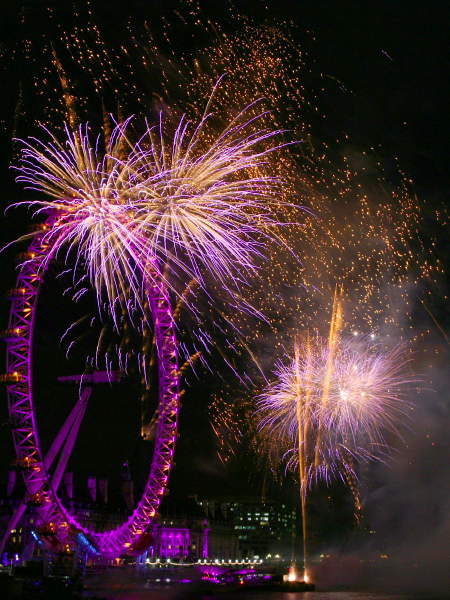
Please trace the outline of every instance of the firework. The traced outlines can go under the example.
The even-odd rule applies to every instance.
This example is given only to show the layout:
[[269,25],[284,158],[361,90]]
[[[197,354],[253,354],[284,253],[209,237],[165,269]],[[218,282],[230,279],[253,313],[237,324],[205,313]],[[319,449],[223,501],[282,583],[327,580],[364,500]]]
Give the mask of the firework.
[[[383,148],[360,149],[346,133],[332,140],[320,140],[324,115],[320,102],[320,94],[329,92],[330,81],[314,73],[310,61],[288,26],[256,27],[241,22],[233,34],[218,34],[198,61],[187,59],[178,71],[196,74],[187,88],[192,102],[206,90],[211,77],[227,71],[230,80],[224,91],[218,90],[217,103],[232,105],[236,97],[251,98],[255,93],[266,98],[269,106],[276,107],[272,114],[273,126],[291,128],[293,137],[303,142],[271,162],[273,170],[285,183],[282,193],[290,197],[298,196],[309,210],[304,212],[301,232],[288,224],[281,232],[286,245],[272,245],[268,259],[260,267],[260,277],[268,284],[247,289],[247,301],[267,316],[266,322],[252,320],[244,313],[224,310],[228,320],[225,326],[229,338],[241,333],[234,345],[239,356],[233,363],[241,375],[245,371],[259,389],[262,385],[268,350],[271,360],[285,356],[287,350],[285,340],[294,338],[298,331],[313,331],[323,338],[329,336],[327,320],[322,317],[332,309],[334,288],[341,285],[346,295],[346,321],[342,328],[342,335],[391,346],[396,339],[405,344],[405,353],[412,346],[417,357],[421,351],[418,343],[429,331],[411,327],[415,292],[428,296],[443,267],[433,255],[432,243],[421,237],[423,218],[429,209],[414,193],[410,178],[401,171],[385,173]],[[235,389],[221,395],[224,403],[234,411],[235,428],[252,419],[251,400],[246,403],[246,414],[233,400],[241,391]],[[220,453],[226,443],[234,446],[227,452],[237,452],[234,437],[219,436]],[[300,258],[300,264],[295,265],[285,247],[292,248]],[[289,223],[296,221],[287,203],[285,221]],[[319,79],[322,92],[314,87]]]
[[279,198],[282,193],[280,180],[271,176],[267,164],[269,155],[286,144],[273,144],[273,139],[283,132],[259,126],[266,113],[255,111],[255,102],[246,107],[218,133],[208,127],[213,114],[207,112],[196,126],[181,117],[171,142],[167,140],[161,120],[159,129],[148,128],[149,148],[131,163],[134,171],[145,174],[145,181],[139,185],[139,198],[136,204],[136,216],[149,241],[149,253],[183,274],[188,281],[193,279],[205,288],[205,272],[222,287],[238,292],[248,276],[253,279],[258,262],[265,253],[264,247],[269,243],[279,241],[279,220],[277,216],[284,204]]
[[386,433],[399,435],[398,423],[408,414],[408,403],[404,400],[405,386],[415,380],[406,374],[407,359],[399,346],[387,352],[363,341],[347,340],[342,336],[343,318],[342,294],[336,291],[328,338],[306,336],[305,340],[295,339],[294,356],[277,362],[274,372],[275,381],[268,385],[257,401],[257,406],[260,430],[268,441],[270,451],[282,449],[282,456],[286,459],[287,467],[298,472],[300,488],[303,540],[304,573],[307,574],[307,493],[313,483],[338,477],[350,486],[355,502],[355,510],[358,517],[361,510],[356,484],[357,478],[355,463],[367,460],[383,460],[389,447]]
[[399,435],[398,425],[409,413],[409,405],[405,399],[405,389],[416,380],[407,373],[407,366],[410,361],[401,345],[386,351],[365,340],[346,339],[336,328],[336,315],[341,311],[335,306],[334,317],[331,322],[329,338],[325,339],[317,335],[295,340],[293,358],[278,361],[274,370],[275,380],[260,396],[257,403],[261,431],[267,431],[275,445],[282,443],[289,468],[297,468],[299,461],[302,472],[302,486],[307,488],[315,481],[322,479],[328,481],[337,475],[346,480],[342,470],[349,469],[351,461],[372,460],[383,460],[389,448],[388,436]]
[[55,219],[43,236],[51,249],[45,261],[63,253],[66,259],[75,251],[75,265],[83,260],[100,301],[105,291],[107,303],[114,314],[116,302],[125,303],[127,310],[143,307],[143,287],[152,283],[156,269],[168,288],[177,291],[174,282],[180,275],[205,287],[205,269],[224,290],[232,291],[237,302],[241,286],[254,271],[268,241],[277,241],[277,221],[273,207],[277,202],[278,180],[263,172],[267,155],[280,147],[270,142],[282,132],[257,127],[266,113],[252,113],[253,104],[243,110],[217,135],[205,131],[211,115],[206,113],[201,121],[190,130],[188,121],[182,117],[170,143],[163,131],[162,116],[158,130],[149,126],[135,145],[129,141],[129,119],[122,124],[116,125],[101,152],[99,137],[93,144],[87,126],[80,126],[74,133],[66,126],[66,143],[61,143],[51,134],[47,143],[34,139],[24,144],[18,181],[27,184],[28,188],[45,193],[46,199],[26,202],[39,212],[54,213]]
[[[287,22],[257,27],[242,15],[238,15],[232,3],[223,3],[231,27],[225,26],[195,0],[179,0],[179,10],[166,9],[163,18],[144,20],[136,16],[125,23],[120,47],[112,46],[104,21],[84,3],[76,2],[79,18],[75,27],[61,18],[53,18],[53,27],[42,36],[30,25],[25,41],[5,55],[11,60],[22,62],[18,73],[30,73],[33,77],[22,77],[15,119],[20,124],[23,112],[31,123],[36,118],[55,125],[76,104],[79,120],[100,111],[100,96],[108,108],[116,110],[119,102],[124,112],[149,112],[150,108],[189,106],[189,112],[200,120],[212,82],[227,72],[227,84],[218,90],[214,100],[226,116],[237,106],[249,103],[256,97],[264,97],[273,112],[266,117],[271,129],[291,129],[293,138],[303,140],[294,151],[267,155],[271,173],[288,182],[279,193],[280,202],[296,195],[311,211],[302,217],[303,229],[287,226],[279,234],[301,259],[301,266],[293,269],[291,256],[281,244],[266,247],[269,260],[259,263],[259,275],[265,285],[245,289],[246,302],[261,309],[267,320],[255,321],[232,303],[224,304],[220,320],[217,313],[217,288],[214,292],[214,303],[203,308],[202,323],[196,321],[195,349],[218,345],[222,339],[231,340],[239,358],[231,359],[227,341],[227,353],[233,372],[259,383],[265,348],[271,348],[271,354],[280,357],[287,351],[283,342],[298,330],[319,330],[322,337],[327,335],[322,315],[330,311],[335,284],[342,284],[347,292],[346,317],[347,334],[374,335],[379,341],[427,336],[429,329],[411,330],[410,316],[412,311],[411,290],[420,290],[424,307],[432,292],[431,285],[444,269],[433,253],[433,239],[420,239],[424,211],[431,212],[412,192],[410,178],[400,171],[385,178],[383,148],[360,148],[345,131],[340,136],[329,135],[321,99],[331,93],[345,94],[345,84],[318,69],[298,42],[297,32]],[[237,426],[252,416],[249,401],[245,418],[239,406],[234,417]],[[179,47],[179,33],[195,41],[195,47]],[[228,396],[221,393],[224,403],[232,406],[237,389],[230,389]],[[436,223],[448,221],[436,210]],[[288,222],[297,220],[289,213],[282,218]],[[215,283],[209,280],[210,292]]]
[[[20,83],[34,102],[28,106],[30,119],[37,101],[39,118],[53,126],[64,116],[73,122],[100,111],[100,96],[108,107],[116,109],[119,100],[123,111],[140,113],[169,104],[174,113],[187,106],[195,119],[201,119],[212,82],[227,72],[227,83],[216,91],[214,102],[225,119],[232,120],[234,107],[251,103],[255,97],[263,97],[271,110],[266,121],[269,130],[289,129],[293,138],[303,141],[291,152],[266,154],[269,172],[287,184],[276,191],[283,222],[298,222],[287,200],[296,197],[311,210],[302,216],[302,236],[295,226],[284,226],[279,236],[302,260],[300,268],[292,268],[292,257],[280,243],[264,249],[270,259],[259,264],[260,277],[269,284],[245,290],[246,301],[266,315],[266,322],[247,321],[246,311],[237,311],[233,303],[222,325],[231,339],[239,331],[247,345],[235,345],[244,356],[251,345],[256,359],[262,360],[258,348],[272,347],[279,357],[284,351],[280,331],[293,333],[297,328],[315,330],[322,314],[331,308],[330,299],[336,284],[342,284],[348,294],[347,325],[357,331],[406,339],[410,338],[411,291],[416,285],[428,296],[431,292],[429,285],[443,269],[433,256],[432,241],[428,244],[419,238],[424,207],[411,191],[411,180],[400,171],[394,180],[385,181],[381,150],[357,150],[348,134],[324,142],[315,126],[325,118],[320,100],[337,81],[316,71],[289,23],[256,27],[237,14],[230,2],[223,7],[233,25],[231,34],[194,0],[180,0],[180,11],[167,11],[164,18],[142,23],[135,17],[126,23],[121,48],[111,47],[104,23],[85,4],[76,3],[80,19],[74,30],[62,19],[53,19],[54,27],[41,38],[31,36],[10,54],[20,56],[33,78]],[[192,252],[187,269],[198,274],[201,261],[188,235],[186,249]],[[204,43],[185,51],[176,42],[181,31]],[[216,306],[204,318],[203,330],[211,332],[217,319]],[[31,81],[50,82],[38,90],[28,90]],[[24,112],[23,100],[18,99],[18,113]],[[166,148],[172,148],[171,140],[165,135]],[[168,211],[163,220],[172,225]],[[209,281],[210,292],[215,282]]]
[[127,161],[118,159],[126,154],[130,157],[140,150],[128,142],[127,131],[129,120],[114,128],[102,152],[100,139],[92,140],[87,125],[72,131],[66,126],[66,140],[62,143],[46,129],[49,141],[45,142],[35,139],[23,142],[22,159],[17,180],[25,184],[27,188],[45,194],[45,198],[26,202],[40,213],[55,215],[52,224],[44,231],[44,242],[52,249],[46,254],[44,268],[49,261],[60,255],[67,261],[74,252],[76,265],[83,260],[101,306],[103,293],[114,315],[117,302],[126,303],[131,299],[142,307],[142,282],[145,275],[151,277],[151,272],[147,266],[146,241],[139,229],[138,225],[130,216],[133,212],[133,199],[136,195],[136,178],[130,170]]
[[[295,345],[295,357],[290,361],[279,361],[274,372],[276,380],[260,397],[257,407],[263,415],[261,422],[262,429],[267,428],[277,440],[284,440],[285,444],[293,445],[300,434],[304,448],[311,444],[308,457],[308,470],[311,476],[329,478],[339,466],[343,455],[348,453],[357,459],[380,458],[388,447],[385,432],[397,433],[397,421],[408,414],[407,404],[403,399],[403,386],[414,381],[403,373],[407,361],[401,348],[396,348],[386,353],[354,341],[340,340],[335,347],[333,360],[329,361],[329,348],[327,340],[317,337]],[[324,384],[329,377],[329,385]],[[299,431],[299,422],[303,424]]]
[[[382,149],[357,149],[347,133],[334,140],[320,141],[317,127],[317,114],[324,118],[319,96],[329,90],[329,83],[320,78],[321,93],[316,89],[317,80],[306,55],[288,26],[282,24],[278,27],[254,27],[242,22],[235,34],[218,36],[204,53],[195,71],[197,75],[187,90],[193,100],[207,89],[211,77],[227,71],[230,80],[226,88],[218,91],[217,103],[232,106],[235,98],[265,97],[269,106],[276,108],[271,115],[272,126],[289,128],[294,138],[303,142],[271,162],[273,172],[285,182],[282,192],[289,197],[298,197],[309,210],[303,215],[301,236],[295,227],[287,226],[281,230],[286,244],[300,257],[301,265],[297,268],[281,244],[271,249],[270,260],[262,265],[261,275],[270,285],[249,290],[248,301],[270,316],[270,328],[263,322],[246,324],[244,314],[230,314],[233,324],[245,334],[246,342],[256,349],[257,358],[262,358],[258,350],[270,346],[280,355],[284,352],[283,339],[299,329],[315,330],[332,307],[333,289],[340,284],[346,291],[346,325],[350,331],[407,340],[411,337],[412,291],[418,288],[425,294],[431,294],[430,284],[439,276],[443,265],[434,257],[432,248],[420,235],[421,224],[427,209],[413,191],[411,179],[398,168],[397,173],[384,174]],[[287,204],[285,219],[288,223],[296,220]],[[320,328],[321,335],[327,336],[326,326]]]

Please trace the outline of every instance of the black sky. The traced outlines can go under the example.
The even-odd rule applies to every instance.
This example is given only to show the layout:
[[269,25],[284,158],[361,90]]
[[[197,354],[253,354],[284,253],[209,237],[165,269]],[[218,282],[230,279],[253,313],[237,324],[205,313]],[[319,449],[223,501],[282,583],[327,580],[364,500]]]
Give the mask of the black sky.
[[[449,11],[447,2],[426,3],[382,0],[375,2],[319,1],[236,1],[232,2],[238,13],[247,15],[255,23],[277,23],[281,20],[293,21],[298,41],[307,51],[317,77],[325,75],[329,84],[322,108],[327,118],[317,124],[315,133],[319,139],[331,140],[345,132],[349,134],[353,146],[361,149],[381,145],[383,155],[387,161],[396,157],[402,169],[413,178],[417,195],[431,207],[445,206],[448,201],[449,159],[449,86],[448,51]],[[50,4],[69,24],[73,19],[72,2],[21,1],[8,2],[2,9],[2,116],[1,123],[2,143],[1,178],[3,185],[3,206],[12,202],[20,192],[7,165],[11,158],[11,133],[14,127],[14,111],[17,104],[17,83],[21,76],[22,63],[13,64],[8,58],[8,50],[21,41],[24,29],[20,19],[24,10],[35,35],[48,25],[43,11]],[[219,470],[211,455],[212,443],[207,436],[190,436],[181,442],[181,456],[192,456],[189,462],[180,458],[176,472],[181,488],[189,479],[191,490],[203,492],[214,483],[229,491],[246,493],[249,485],[249,473],[233,472],[233,486],[228,485],[225,472]],[[170,18],[172,9],[180,2],[132,0],[125,2],[96,0],[92,3],[97,15],[101,17],[111,39],[120,43],[122,33],[120,24],[129,13],[156,20],[161,13]],[[188,397],[186,401],[194,416],[184,424],[188,432],[197,423],[207,429],[207,420],[202,413],[208,393],[208,384],[197,388],[201,403]],[[14,273],[11,252],[0,255],[3,290],[13,286]],[[22,230],[17,217],[6,217],[3,222],[3,241],[9,241]],[[222,1],[206,1],[202,3],[203,11],[219,21],[225,14]],[[448,232],[440,230],[436,252],[446,263],[448,259]],[[438,319],[446,327],[450,324],[446,302],[437,297],[435,302]],[[5,449],[2,467],[3,473],[10,458],[9,430],[3,425],[0,440]],[[415,470],[405,484],[423,490],[437,485],[433,477],[427,482],[416,481]],[[440,393],[445,394],[446,381],[442,375],[445,365],[440,364],[437,377]],[[33,108],[25,103],[21,110],[22,127],[26,126]],[[179,43],[185,47],[199,42],[182,35]],[[8,304],[2,300],[1,319],[6,326]],[[448,418],[448,396],[440,414],[443,419]],[[6,419],[3,399],[1,417]],[[387,486],[395,487],[393,479],[389,479]],[[434,234],[436,226],[426,224]],[[421,450],[428,458],[429,448]],[[437,422],[431,417],[430,428]],[[438,437],[445,434],[439,429]]]

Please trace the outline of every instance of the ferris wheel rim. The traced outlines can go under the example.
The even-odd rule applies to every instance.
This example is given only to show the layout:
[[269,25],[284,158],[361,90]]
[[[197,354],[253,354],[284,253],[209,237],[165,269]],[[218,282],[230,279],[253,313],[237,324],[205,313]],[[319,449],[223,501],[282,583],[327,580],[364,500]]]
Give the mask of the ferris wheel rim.
[[166,490],[173,459],[178,431],[178,418],[180,399],[177,343],[171,303],[162,277],[155,279],[150,287],[146,290],[153,322],[158,360],[158,413],[154,447],[147,479],[142,496],[129,517],[117,527],[104,532],[97,532],[85,527],[68,511],[53,488],[45,465],[39,437],[33,392],[33,343],[38,300],[44,274],[52,260],[48,255],[45,233],[49,225],[58,217],[52,216],[43,224],[34,236],[18,275],[15,292],[12,296],[8,330],[12,333],[6,344],[7,372],[15,379],[7,386],[8,408],[16,457],[23,467],[23,476],[29,503],[35,501],[36,509],[41,519],[54,524],[58,533],[62,537],[77,534],[88,553],[112,557],[136,551],[136,547],[145,540],[142,536],[149,533],[149,529],[156,516],[162,497]]

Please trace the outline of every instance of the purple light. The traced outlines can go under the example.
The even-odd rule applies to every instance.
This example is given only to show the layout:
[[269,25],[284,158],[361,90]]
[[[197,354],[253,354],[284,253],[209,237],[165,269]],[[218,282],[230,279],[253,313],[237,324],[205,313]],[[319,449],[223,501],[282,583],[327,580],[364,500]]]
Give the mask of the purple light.
[[12,297],[9,327],[20,332],[7,342],[7,371],[20,373],[20,380],[7,387],[9,415],[13,422],[19,422],[20,426],[13,429],[13,437],[17,459],[31,466],[22,472],[29,497],[40,497],[36,509],[41,523],[54,522],[61,544],[70,542],[68,523],[77,531],[87,535],[94,549],[109,557],[114,557],[133,549],[156,515],[172,464],[177,432],[177,423],[179,407],[179,382],[176,339],[169,299],[162,282],[149,287],[147,292],[153,318],[159,359],[158,373],[160,390],[159,417],[155,447],[148,480],[141,500],[128,520],[116,529],[103,533],[97,533],[84,528],[67,510],[60,501],[52,487],[45,468],[35,418],[32,384],[32,352],[34,323],[41,282],[34,277],[35,271],[49,265],[45,232],[52,224],[52,218],[34,238],[28,252],[30,258],[23,265],[19,274],[16,287],[25,291]]
[[[44,199],[24,203],[36,207],[36,214],[51,215],[35,235],[18,277],[17,287],[26,291],[12,299],[9,326],[21,332],[7,343],[8,372],[15,381],[8,388],[9,415],[21,425],[12,431],[18,461],[27,461],[24,479],[28,493],[34,500],[41,522],[54,524],[57,539],[64,544],[70,539],[70,529],[83,533],[95,550],[108,557],[141,550],[166,488],[175,449],[180,402],[177,340],[169,292],[178,293],[174,280],[181,274],[206,287],[205,271],[212,276],[231,297],[237,309],[258,312],[241,300],[240,288],[255,271],[267,242],[278,243],[277,228],[279,224],[273,210],[280,183],[266,173],[265,161],[268,154],[283,146],[272,146],[273,138],[283,132],[268,130],[259,125],[266,113],[254,111],[255,103],[245,108],[217,135],[207,129],[211,115],[206,114],[195,128],[182,116],[171,144],[166,141],[161,120],[157,133],[151,128],[133,145],[129,140],[130,118],[115,127],[102,154],[97,140],[93,144],[87,124],[73,131],[66,127],[66,138],[62,143],[44,127],[49,140],[45,143],[35,139],[24,141],[18,179],[33,190],[44,193]],[[145,314],[144,305],[148,302],[153,322],[158,356],[159,402],[154,451],[148,479],[141,500],[127,521],[111,532],[97,533],[82,527],[61,503],[48,476],[40,446],[33,401],[31,362],[34,324],[41,279],[50,264],[58,255],[75,263],[74,276],[80,265],[84,267],[96,292],[100,311],[105,306],[115,320],[118,307],[132,316]],[[208,553],[207,534],[204,555]]]
[[406,385],[417,381],[407,373],[405,368],[410,359],[400,346],[386,352],[367,340],[339,339],[330,352],[329,341],[318,337],[301,344],[296,342],[295,357],[277,362],[274,373],[276,378],[258,398],[258,412],[262,434],[267,435],[270,446],[277,452],[281,451],[289,469],[298,470],[300,454],[305,472],[302,485],[308,487],[319,479],[329,480],[337,476],[345,480],[345,473],[350,472],[356,476],[352,466],[353,461],[382,460],[388,451],[386,432],[398,435],[398,424],[407,417],[409,405],[405,400]]
[[[31,189],[45,194],[45,198],[21,203],[33,206],[39,213],[58,215],[43,234],[43,242],[49,246],[40,267],[44,269],[54,256],[73,257],[76,263],[84,263],[102,308],[104,297],[113,316],[119,305],[131,315],[137,307],[142,315],[146,287],[161,280],[167,289],[178,293],[174,283],[181,275],[207,288],[206,273],[215,279],[241,310],[259,313],[242,299],[241,288],[255,273],[267,243],[280,243],[278,214],[283,203],[280,199],[281,183],[268,172],[267,156],[288,144],[272,144],[283,131],[267,129],[263,122],[266,115],[255,102],[247,106],[218,133],[210,126],[212,114],[207,114],[194,126],[183,115],[171,141],[164,131],[162,115],[158,127],[149,127],[136,143],[131,143],[130,118],[116,125],[102,154],[98,140],[93,141],[87,124],[72,132],[66,125],[66,138],[62,143],[48,130],[43,128],[50,141],[44,142],[34,138],[24,142],[17,180]],[[170,270],[158,269],[159,264]]]

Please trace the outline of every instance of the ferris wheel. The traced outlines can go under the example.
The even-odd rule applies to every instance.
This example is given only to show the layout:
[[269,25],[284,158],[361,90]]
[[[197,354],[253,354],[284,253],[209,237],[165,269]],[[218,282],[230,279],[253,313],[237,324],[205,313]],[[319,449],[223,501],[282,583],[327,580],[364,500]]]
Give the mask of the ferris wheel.
[[[150,534],[172,467],[177,434],[180,403],[178,345],[170,297],[186,298],[178,293],[179,281],[192,280],[209,294],[204,272],[230,301],[231,309],[262,316],[242,295],[242,287],[248,285],[269,242],[286,245],[277,232],[280,224],[279,184],[262,159],[285,145],[273,142],[282,131],[262,124],[267,112],[250,103],[218,131],[209,132],[209,106],[221,77],[212,92],[202,117],[194,127],[183,114],[174,133],[167,139],[161,118],[157,130],[146,122],[146,129],[134,144],[128,134],[131,118],[104,130],[104,144],[98,136],[94,143],[87,123],[73,130],[67,125],[63,142],[46,129],[47,143],[32,137],[23,142],[18,181],[43,194],[45,199],[19,202],[50,216],[37,230],[22,264],[11,300],[9,327],[7,334],[7,373],[3,378],[7,385],[8,407],[18,468],[22,471],[27,494],[9,524],[1,545],[29,505],[34,506],[38,516],[37,539],[48,546],[84,547],[87,553],[110,557],[142,552],[150,545]],[[66,257],[73,251],[77,267],[82,261],[100,303],[104,293],[113,317],[117,301],[150,312],[156,349],[158,402],[154,420],[155,430],[153,454],[143,494],[128,519],[116,528],[100,532],[86,527],[65,508],[57,491],[84,415],[92,384],[104,377],[98,373],[84,378],[79,399],[44,456],[40,442],[33,389],[33,341],[42,279],[61,251]],[[199,333],[203,345],[204,333]]]
[[110,374],[98,372],[82,377],[79,398],[45,454],[42,450],[37,420],[33,386],[33,356],[34,334],[39,296],[49,252],[44,233],[52,223],[53,216],[40,226],[23,260],[15,287],[10,294],[11,304],[8,330],[5,335],[7,359],[7,372],[4,378],[7,384],[8,408],[17,465],[22,473],[26,491],[25,497],[12,517],[0,545],[0,551],[4,548],[11,530],[15,528],[28,507],[32,506],[37,516],[35,529],[32,533],[37,542],[50,548],[83,549],[87,554],[107,558],[114,558],[124,554],[140,554],[149,547],[151,539],[151,529],[166,489],[175,451],[180,403],[178,356],[174,320],[169,296],[162,279],[153,278],[151,286],[146,291],[153,325],[157,356],[158,401],[153,455],[141,498],[126,521],[114,529],[100,532],[87,528],[65,507],[58,493],[58,489],[74,446],[78,431],[84,416],[93,384],[109,380]]

